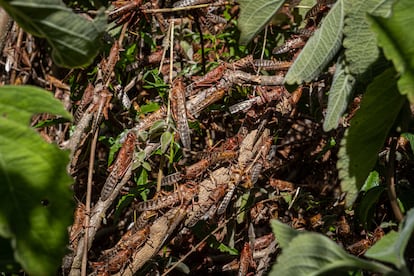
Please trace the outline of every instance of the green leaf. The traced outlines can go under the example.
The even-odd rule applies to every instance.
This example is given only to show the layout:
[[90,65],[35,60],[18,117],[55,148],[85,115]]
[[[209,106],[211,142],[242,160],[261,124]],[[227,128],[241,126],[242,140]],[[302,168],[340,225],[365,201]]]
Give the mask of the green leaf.
[[399,94],[396,85],[394,70],[390,69],[380,75],[368,86],[367,91],[362,100],[360,108],[356,113],[355,117],[351,121],[351,125],[341,142],[341,147],[338,154],[339,159],[337,163],[342,190],[347,192],[346,201],[348,206],[352,205],[355,200],[360,189],[376,162],[378,153],[382,146],[394,122],[404,103],[405,98]]
[[325,120],[323,126],[324,131],[329,131],[333,129],[337,128],[339,120],[345,111],[347,107],[349,99],[352,93],[355,82],[355,78],[351,74],[347,73],[347,71],[343,63],[341,61],[336,64],[336,70],[331,88],[329,92],[328,103]]
[[410,133],[402,133],[401,136],[408,140],[410,144],[411,149],[414,153],[414,134]]
[[142,165],[143,168],[148,171],[151,171],[151,165],[147,162],[143,162]]
[[147,140],[148,138],[148,131],[140,131],[139,130],[138,135],[137,137],[138,141],[142,141],[142,142]]
[[361,187],[361,191],[366,192],[374,188],[379,186],[380,182],[379,174],[377,171],[373,171],[371,172],[370,172],[362,188]]
[[308,41],[303,49],[289,70],[285,78],[285,82],[289,84],[307,82],[312,80],[319,75],[319,74],[328,64],[337,53],[341,46],[345,13],[344,0],[338,0],[323,21],[321,26]]
[[372,262],[357,258],[347,253],[335,243],[328,238],[320,234],[312,233],[303,233],[293,238],[287,246],[283,248],[282,254],[278,257],[277,262],[273,267],[269,275],[271,276],[280,275],[293,275],[297,276],[320,275],[350,275],[346,272],[358,269],[369,269],[377,272],[388,273],[393,270],[378,263]]
[[370,0],[374,2],[373,3],[370,7],[369,14],[386,18],[391,16],[392,12],[392,8],[395,2],[399,0]]
[[149,131],[150,136],[151,135],[154,135],[156,133],[163,132],[166,128],[167,126],[165,121],[163,120],[158,120],[152,125]]
[[365,193],[362,197],[361,201],[358,206],[357,211],[359,221],[360,221],[365,229],[369,228],[371,224],[371,220],[376,206],[381,196],[385,191],[385,186],[378,186],[372,188]]
[[285,224],[277,220],[271,220],[271,227],[274,234],[276,238],[282,249],[287,248],[291,241],[301,233],[301,232],[297,231]]
[[148,174],[147,170],[141,168],[140,170],[139,168],[139,172],[138,177],[136,181],[137,186],[144,185],[148,183]]
[[414,103],[414,34],[411,27],[414,26],[414,17],[412,16],[414,9],[414,1],[408,0],[400,0],[393,6],[393,13],[391,17],[386,19],[385,18],[369,16],[369,20],[372,29],[377,35],[379,45],[383,48],[386,57],[391,60],[400,76],[398,83],[400,93],[408,96],[410,102]]
[[132,166],[132,170],[136,170],[137,168],[142,167],[145,162],[146,156],[146,155],[145,151],[139,151],[134,153],[134,161]]
[[82,67],[91,63],[98,52],[99,48],[99,40],[106,27],[106,17],[102,9],[98,14],[93,21],[83,16],[73,13],[72,10],[66,7],[61,0],[0,0],[0,5],[15,19],[23,29],[37,36],[45,38],[53,48],[52,57],[57,64],[64,67]]
[[67,119],[71,119],[72,117],[70,113],[64,109],[60,101],[54,98],[51,93],[39,88],[32,86],[4,86],[0,88],[0,116],[18,122],[23,123],[28,125],[31,117],[35,114],[44,113],[49,113],[59,115]]
[[242,224],[244,220],[245,222],[246,216],[246,211],[248,204],[250,195],[250,191],[247,191],[247,192],[237,199],[236,205],[238,208],[238,210],[236,220],[238,224]]
[[232,248],[228,246],[223,243],[219,243],[218,247],[216,248],[221,251],[219,252],[227,253],[231,255],[237,255],[240,253],[236,250],[238,249]]
[[401,265],[399,259],[398,252],[394,252],[395,248],[393,246],[396,242],[398,238],[399,233],[395,231],[391,231],[384,236],[370,248],[369,248],[364,255],[369,258],[375,259],[386,262],[394,264],[398,267],[398,265]]
[[154,102],[150,102],[150,103],[140,106],[140,113],[145,114],[156,111],[160,108],[159,104]]
[[240,39],[240,44],[245,45],[250,42],[251,39],[264,28],[265,25],[270,21],[272,17],[283,4],[286,0],[239,0],[240,8],[240,13],[238,21],[238,26],[241,32]]
[[[74,204],[69,186],[73,182],[66,172],[66,167],[69,161],[69,153],[58,149],[56,145],[46,143],[29,125],[30,116],[39,112],[55,113],[70,118],[69,114],[65,111],[62,106],[50,93],[31,87],[0,87],[0,104],[2,111],[0,118],[0,236],[9,240],[14,251],[14,257],[29,275],[54,275],[66,251],[67,235],[67,228],[71,223]],[[5,107],[7,111],[3,113]]]
[[123,132],[119,134],[116,138],[111,137],[107,138],[104,136],[99,137],[99,141],[103,141],[107,139],[110,146],[109,145],[108,163],[108,167],[114,162],[115,154],[119,151],[122,146],[121,139],[126,137],[126,135],[128,131],[123,131]]
[[173,134],[167,131],[161,135],[160,144],[161,142],[161,150],[164,154],[165,153],[171,144],[171,143],[173,139]]
[[108,157],[108,166],[109,166],[113,163],[115,155],[115,153],[119,151],[122,146],[122,145],[119,141],[119,139],[116,139],[115,143],[110,147]]
[[350,1],[351,4],[348,10],[344,28],[344,38],[343,45],[346,49],[345,54],[350,73],[356,75],[363,74],[375,61],[379,56],[379,49],[377,45],[376,36],[369,27],[367,16],[367,13],[372,13],[383,16],[386,16],[390,14],[392,1],[382,0],[367,0],[363,1]]
[[414,209],[410,209],[407,213],[405,218],[400,226],[399,233],[392,231],[386,235],[369,249],[365,254],[365,256],[374,259],[394,264],[398,268],[403,271],[407,271],[408,269],[404,257],[404,253],[405,251],[414,229]]

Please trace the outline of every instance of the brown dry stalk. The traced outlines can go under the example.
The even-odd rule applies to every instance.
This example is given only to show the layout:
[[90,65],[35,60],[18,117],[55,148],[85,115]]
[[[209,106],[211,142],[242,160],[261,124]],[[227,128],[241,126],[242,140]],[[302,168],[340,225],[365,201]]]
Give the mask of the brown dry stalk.
[[[85,208],[85,214],[86,214],[84,223],[85,229],[89,228],[90,219],[91,203],[92,190],[93,172],[95,157],[96,145],[98,137],[98,131],[95,131],[91,147],[89,163],[88,174],[87,188]],[[87,267],[88,249],[84,246],[83,254],[82,258],[81,273],[82,276],[86,276],[87,271]],[[88,240],[89,231],[85,231],[85,239]]]

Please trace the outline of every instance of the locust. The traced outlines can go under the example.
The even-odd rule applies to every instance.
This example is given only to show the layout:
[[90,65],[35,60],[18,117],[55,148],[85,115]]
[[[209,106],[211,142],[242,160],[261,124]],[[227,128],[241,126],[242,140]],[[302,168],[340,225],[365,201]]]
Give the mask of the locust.
[[191,200],[194,195],[196,191],[196,187],[192,186],[182,185],[176,191],[164,196],[159,197],[155,199],[141,202],[136,205],[136,210],[140,212],[150,210],[158,210],[175,205],[177,203],[184,200],[185,201]]
[[112,193],[115,187],[120,180],[124,175],[127,170],[132,164],[135,146],[136,140],[136,136],[134,132],[130,131],[127,135],[126,139],[116,159],[111,172],[107,178],[105,183],[101,191],[101,195],[100,199],[103,201],[106,201]]
[[174,82],[170,93],[171,99],[171,104],[172,114],[177,126],[178,131],[184,148],[189,149],[191,148],[191,138],[190,131],[187,119],[187,113],[185,101],[185,88],[183,82],[181,78],[177,78]]

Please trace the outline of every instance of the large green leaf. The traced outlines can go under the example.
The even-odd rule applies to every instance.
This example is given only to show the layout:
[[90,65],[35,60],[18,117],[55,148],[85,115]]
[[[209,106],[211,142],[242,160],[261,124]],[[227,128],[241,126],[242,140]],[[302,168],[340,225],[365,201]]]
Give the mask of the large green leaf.
[[[359,221],[365,229],[367,229],[371,226],[372,222],[372,218],[377,206],[379,200],[381,196],[385,191],[386,187],[383,185],[375,187],[374,187],[368,190],[363,196],[356,209],[357,217]],[[370,175],[367,179],[368,182],[370,177]]]
[[0,87],[0,107],[2,111],[0,115],[0,236],[9,240],[14,252],[14,257],[30,275],[54,275],[65,252],[67,240],[67,228],[70,224],[73,208],[72,194],[69,186],[73,180],[66,174],[66,166],[69,160],[68,152],[60,151],[56,145],[46,143],[35,131],[28,126],[31,114],[42,112],[49,112],[70,118],[70,116],[53,96],[45,91],[31,87],[7,87]]
[[383,144],[394,122],[404,103],[405,98],[399,94],[396,84],[396,74],[394,70],[390,69],[380,75],[368,86],[367,91],[362,100],[360,108],[356,113],[355,117],[351,121],[351,125],[341,142],[341,147],[338,155],[339,159],[337,165],[343,191],[347,192],[346,202],[348,206],[352,205],[357,196],[358,192],[375,164],[377,159],[377,155]]
[[404,258],[404,254],[405,250],[414,230],[414,209],[411,209],[407,214],[404,220],[400,226],[399,233],[395,232],[391,232],[386,235],[380,240],[371,247],[365,254],[365,256],[374,259],[394,264],[398,268],[403,271],[408,271],[406,263]]
[[240,40],[240,44],[246,44],[259,32],[263,29],[266,24],[270,21],[272,17],[282,5],[286,0],[239,0],[240,8],[240,13],[238,22],[238,26],[241,32]]
[[[280,275],[282,276],[287,275],[303,276],[314,275],[350,275],[346,272],[358,269],[370,269],[368,270],[384,273],[391,273],[392,269],[378,263],[357,258],[347,253],[335,243],[328,238],[320,234],[305,232],[291,238],[287,247],[283,247],[282,254],[278,257],[277,262],[273,267],[269,275],[273,276]],[[276,239],[278,231],[276,229]]]
[[396,70],[400,73],[400,77],[398,81],[398,86],[401,93],[407,95],[412,104],[414,101],[414,34],[412,30],[414,23],[414,17],[412,16],[414,11],[414,1],[410,0],[400,0],[393,6],[393,13],[391,17],[386,19],[379,17],[369,17],[373,31],[378,35],[378,44],[382,47],[387,58],[393,61]]
[[53,48],[52,57],[57,64],[64,67],[81,67],[90,64],[98,52],[99,48],[99,40],[106,27],[106,18],[102,10],[93,21],[72,12],[72,10],[66,7],[61,0],[0,0],[0,4],[19,24],[25,30],[37,36],[46,38]]
[[63,108],[61,102],[54,98],[44,90],[33,86],[4,86],[0,88],[0,116],[18,122],[28,125],[30,119],[34,114],[45,113],[58,114],[65,118],[69,119],[71,118],[71,114]]
[[274,234],[277,240],[281,247],[282,248],[284,248],[288,246],[293,238],[294,238],[301,233],[300,232],[295,230],[287,225],[277,220],[272,220],[271,222],[271,226]]
[[346,109],[348,104],[348,101],[352,93],[355,82],[354,76],[348,73],[348,71],[342,61],[339,61],[336,66],[336,70],[331,88],[329,92],[328,103],[327,108],[326,115],[323,126],[324,131],[329,131],[329,130],[337,128],[339,120],[342,115]]
[[328,64],[340,49],[343,35],[343,29],[345,13],[345,7],[344,0],[338,0],[323,21],[320,27],[309,40],[289,70],[285,78],[286,83],[291,84],[296,83],[309,82],[319,75],[320,73]]
[[390,14],[392,1],[386,0],[368,0],[364,1],[350,1],[351,5],[348,10],[344,28],[344,38],[343,45],[346,49],[345,54],[350,73],[356,75],[363,74],[375,61],[379,55],[379,51],[375,35],[369,27],[369,24],[367,18],[367,13],[373,13],[382,16],[389,16]]

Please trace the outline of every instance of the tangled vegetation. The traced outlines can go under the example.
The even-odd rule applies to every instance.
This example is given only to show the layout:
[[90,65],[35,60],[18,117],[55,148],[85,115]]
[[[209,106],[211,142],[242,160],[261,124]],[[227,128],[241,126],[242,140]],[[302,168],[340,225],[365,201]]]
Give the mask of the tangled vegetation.
[[367,274],[412,275],[413,261],[411,238],[414,226],[412,174],[413,148],[412,103],[414,99],[412,12],[414,7],[410,0],[264,0],[216,1],[200,0],[158,1],[131,0],[35,1],[0,0],[0,4],[8,14],[0,12],[1,79],[0,96],[0,241],[1,245],[0,270],[13,273],[26,272],[30,275],[123,275],[172,274],[305,275],[335,272]]

